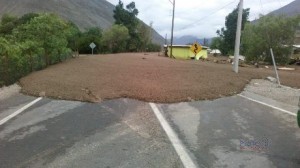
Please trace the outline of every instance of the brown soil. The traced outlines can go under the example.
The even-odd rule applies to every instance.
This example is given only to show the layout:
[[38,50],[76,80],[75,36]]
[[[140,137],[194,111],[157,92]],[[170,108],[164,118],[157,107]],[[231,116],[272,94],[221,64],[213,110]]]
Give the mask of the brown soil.
[[[236,74],[232,72],[231,65],[227,64],[217,64],[212,62],[188,60],[176,60],[157,56],[157,54],[136,54],[128,53],[126,54],[117,54],[90,56],[83,56],[76,59],[72,59],[60,64],[55,65],[41,71],[35,72],[21,79],[20,82],[23,93],[39,96],[40,93],[44,94],[49,97],[64,99],[96,102],[102,100],[126,97],[145,101],[165,103],[206,99],[211,99],[236,94],[242,91],[245,86],[250,80],[255,78],[260,79],[273,74],[272,69],[245,67],[240,67],[240,73]],[[300,88],[300,71],[298,67],[297,70],[292,72],[280,71],[281,82],[285,85]]]

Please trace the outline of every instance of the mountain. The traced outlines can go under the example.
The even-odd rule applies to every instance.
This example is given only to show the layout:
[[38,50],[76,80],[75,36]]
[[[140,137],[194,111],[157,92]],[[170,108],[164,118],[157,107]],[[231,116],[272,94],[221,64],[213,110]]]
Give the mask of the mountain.
[[[12,15],[21,16],[27,13],[33,12],[37,13],[44,12],[50,12],[55,13],[59,15],[64,19],[69,20],[73,22],[82,30],[92,27],[101,27],[102,29],[106,29],[110,27],[114,23],[113,12],[115,6],[105,0],[43,0],[0,0],[0,16],[7,13]],[[164,44],[164,38],[158,34],[154,29],[153,32],[152,42],[159,44]]]
[[[268,14],[266,15],[282,15],[291,16],[289,17],[300,15],[300,0],[296,0],[292,2],[283,7],[271,12]],[[299,28],[296,32],[295,39],[295,44],[300,44],[300,30]],[[256,24],[259,19],[255,20],[250,23]]]
[[[196,41],[202,45],[204,45],[204,38],[200,38],[202,39],[195,37],[197,36],[185,35],[187,36],[175,37],[174,38],[174,44],[177,45],[183,45],[190,44],[196,42]],[[206,43],[205,45],[209,46],[209,45],[211,42],[211,38],[205,38]]]
[[283,15],[281,14],[289,16],[295,16],[300,14],[300,0],[296,0],[287,5],[281,8],[270,13],[268,14],[279,15]]
[[[300,0],[296,0],[288,4],[287,5],[280,8],[267,14],[268,15],[280,15],[293,16],[300,15]],[[256,19],[252,21],[251,22],[251,23],[255,23],[254,24],[260,19]]]

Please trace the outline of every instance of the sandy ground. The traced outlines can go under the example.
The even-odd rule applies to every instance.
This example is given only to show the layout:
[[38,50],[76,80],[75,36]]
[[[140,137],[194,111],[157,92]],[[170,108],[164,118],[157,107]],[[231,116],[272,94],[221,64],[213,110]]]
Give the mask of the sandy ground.
[[[209,99],[232,95],[241,92],[245,86],[252,79],[261,79],[273,74],[272,69],[245,67],[240,67],[240,73],[236,74],[232,72],[231,64],[219,64],[207,61],[181,60],[176,60],[158,56],[158,54],[136,54],[128,53],[123,54],[88,56],[83,56],[76,59],[72,59],[60,64],[52,66],[44,70],[33,73],[21,79],[22,92],[32,95],[39,96],[39,95],[61,99],[75,100],[96,102],[104,100],[123,97],[137,99],[145,101],[165,103]],[[298,67],[295,71],[279,71],[282,84],[292,87],[300,88],[300,70]]]

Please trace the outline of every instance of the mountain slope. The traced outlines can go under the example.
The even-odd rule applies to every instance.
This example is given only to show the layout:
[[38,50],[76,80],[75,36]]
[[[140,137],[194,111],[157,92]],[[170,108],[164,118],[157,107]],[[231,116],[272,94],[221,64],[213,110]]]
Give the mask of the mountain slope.
[[[296,0],[292,2],[283,7],[271,12],[268,14],[266,15],[280,15],[291,16],[289,17],[300,15],[300,0]],[[300,44],[300,28],[298,28],[297,32],[296,30],[295,39],[295,44]],[[250,23],[256,24],[257,23],[259,19],[255,20]]]
[[[27,13],[34,12],[38,13],[39,12],[52,12],[57,14],[64,18],[73,22],[82,30],[92,27],[101,27],[102,29],[106,29],[110,27],[114,23],[113,12],[115,6],[105,0],[85,0],[87,1],[79,0],[0,0],[0,16],[6,13],[14,15],[21,16]],[[154,29],[153,34],[153,43],[163,44],[165,38],[161,37]]]
[[300,14],[300,0],[296,0],[287,5],[281,8],[270,13],[268,14],[279,15],[283,15],[281,14],[289,16],[295,16]]
[[[278,15],[293,16],[300,15],[300,0],[296,0],[292,2],[283,7],[269,13],[266,15]],[[252,21],[250,22],[252,23],[258,23],[256,22],[260,19],[256,19]]]

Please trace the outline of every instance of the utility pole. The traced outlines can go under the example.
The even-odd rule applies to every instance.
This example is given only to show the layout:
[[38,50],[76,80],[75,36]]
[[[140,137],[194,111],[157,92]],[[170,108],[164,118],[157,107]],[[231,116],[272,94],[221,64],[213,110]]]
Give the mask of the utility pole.
[[167,37],[167,33],[165,36],[165,45],[168,45]]
[[234,59],[234,63],[233,68],[234,72],[238,73],[239,62],[240,48],[240,43],[241,33],[242,23],[243,7],[243,0],[240,0],[239,7],[238,15],[237,28],[236,35],[235,46]]
[[170,57],[173,58],[173,39],[174,25],[175,10],[175,0],[173,0],[173,4],[172,2],[173,8],[172,22],[171,35],[171,46],[170,53]]

